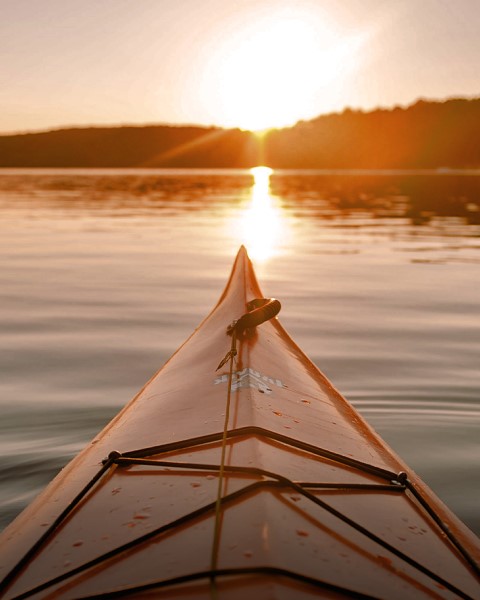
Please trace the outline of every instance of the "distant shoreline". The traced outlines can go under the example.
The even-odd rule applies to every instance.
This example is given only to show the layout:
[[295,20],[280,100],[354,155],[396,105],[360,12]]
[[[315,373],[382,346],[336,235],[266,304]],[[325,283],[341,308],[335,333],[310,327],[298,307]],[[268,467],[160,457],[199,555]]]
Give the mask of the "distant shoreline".
[[380,109],[368,112],[348,110],[319,117],[310,121],[301,121],[292,127],[269,130],[260,135],[247,131],[214,127],[157,125],[55,129],[51,131],[0,136],[0,168],[58,168],[149,169],[154,168],[243,169],[265,164],[275,169],[326,170],[444,170],[480,169],[480,98],[474,99],[451,99],[444,102],[419,101],[406,108]]
[[[246,176],[251,175],[249,168],[231,168],[227,167],[213,168],[191,167],[174,168],[166,167],[151,168],[133,167],[113,167],[107,168],[101,167],[0,167],[0,176],[33,175],[80,175],[115,176],[162,175],[189,176],[193,174],[201,176],[233,176],[237,175]],[[480,176],[480,168],[459,168],[455,169],[445,168],[419,169],[325,169],[294,169],[282,168],[273,170],[273,176],[291,175],[312,176],[412,176],[418,175],[431,176]]]

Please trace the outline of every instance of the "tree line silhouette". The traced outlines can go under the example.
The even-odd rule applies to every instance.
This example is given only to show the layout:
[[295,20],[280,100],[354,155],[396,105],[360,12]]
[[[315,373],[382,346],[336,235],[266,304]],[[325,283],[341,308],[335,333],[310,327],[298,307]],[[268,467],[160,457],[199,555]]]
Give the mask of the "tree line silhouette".
[[474,99],[453,99],[442,102],[420,100],[407,108],[379,109],[367,112],[347,109],[340,113],[319,116],[312,120],[299,122],[292,127],[271,130],[261,135],[246,131],[213,127],[156,125],[142,126],[68,128],[51,131],[0,136],[0,167],[188,167],[197,168],[241,167],[246,168],[262,164],[277,168],[326,169],[379,169],[480,168],[480,98]]

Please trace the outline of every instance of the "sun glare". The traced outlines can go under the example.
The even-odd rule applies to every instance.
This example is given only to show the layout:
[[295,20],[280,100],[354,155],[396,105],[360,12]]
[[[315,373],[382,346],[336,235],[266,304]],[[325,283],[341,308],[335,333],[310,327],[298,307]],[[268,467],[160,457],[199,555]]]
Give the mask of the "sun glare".
[[211,60],[206,80],[221,103],[223,115],[216,115],[228,126],[236,126],[254,131],[290,125],[302,118],[317,116],[322,110],[322,97],[329,95],[333,83],[338,87],[349,70],[354,66],[361,38],[341,38],[322,13],[291,7],[240,29],[217,45],[217,51]]
[[242,242],[246,247],[252,259],[263,262],[275,255],[278,251],[278,247],[282,236],[285,232],[285,225],[280,208],[270,194],[270,175],[274,172],[269,167],[259,166],[250,170],[254,178],[254,184],[252,188],[250,201],[241,218],[239,234]]

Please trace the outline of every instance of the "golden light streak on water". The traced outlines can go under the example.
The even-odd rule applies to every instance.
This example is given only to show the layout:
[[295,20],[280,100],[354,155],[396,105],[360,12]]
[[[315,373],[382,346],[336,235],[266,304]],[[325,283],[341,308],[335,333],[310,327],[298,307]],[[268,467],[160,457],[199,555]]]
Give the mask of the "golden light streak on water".
[[270,177],[274,170],[264,166],[260,166],[249,169],[254,178],[254,184],[252,188],[250,201],[245,209],[241,218],[240,231],[242,242],[246,247],[252,259],[259,262],[264,262],[278,254],[281,239],[286,233],[286,223],[277,200],[270,193]]

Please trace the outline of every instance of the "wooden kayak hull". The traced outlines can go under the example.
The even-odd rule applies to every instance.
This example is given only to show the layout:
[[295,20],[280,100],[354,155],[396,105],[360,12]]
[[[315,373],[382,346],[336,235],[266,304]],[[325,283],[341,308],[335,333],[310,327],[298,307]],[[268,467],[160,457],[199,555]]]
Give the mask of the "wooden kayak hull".
[[[249,300],[263,297],[244,247],[240,248],[228,283],[216,307],[185,343],[139,393],[4,532],[0,539],[0,574],[3,598],[89,598],[93,597],[178,598],[275,598],[480,598],[479,576],[480,542],[384,442],[289,337],[276,318],[238,336],[235,357],[229,357],[233,337],[226,334],[227,326],[247,312]],[[216,372],[220,360],[227,354],[227,362]]]

